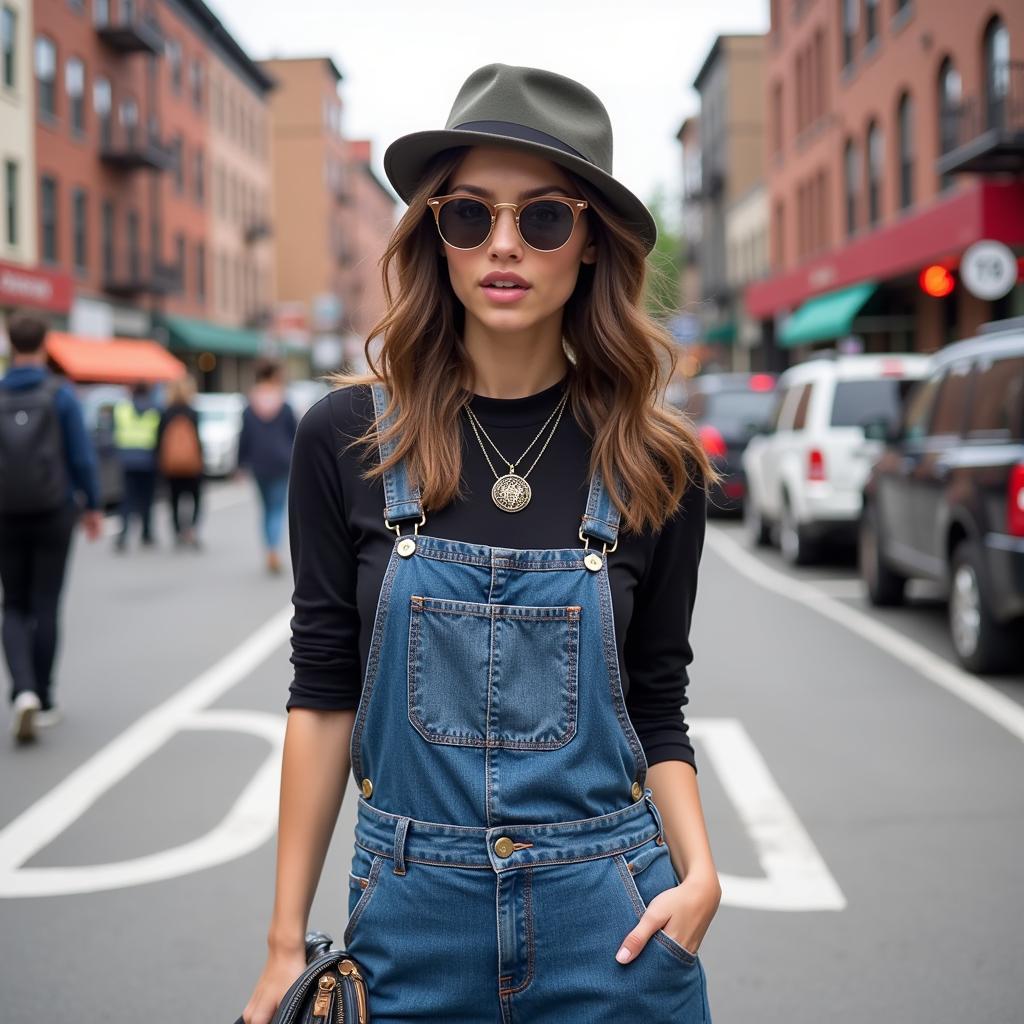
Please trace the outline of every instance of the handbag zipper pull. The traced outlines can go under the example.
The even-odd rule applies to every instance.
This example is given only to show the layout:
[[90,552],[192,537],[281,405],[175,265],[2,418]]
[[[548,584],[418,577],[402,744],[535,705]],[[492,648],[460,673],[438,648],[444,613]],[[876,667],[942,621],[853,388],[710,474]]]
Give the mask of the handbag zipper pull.
[[313,1017],[322,1017],[326,1018],[329,1011],[331,998],[331,994],[336,984],[336,979],[331,975],[324,975],[319,979],[318,986],[319,990],[314,1005],[312,1013]]
[[356,983],[356,993],[358,1005],[359,1024],[366,1024],[368,1018],[367,1013],[365,981],[356,964],[350,960],[343,960],[338,965],[338,970],[341,974],[352,977]]

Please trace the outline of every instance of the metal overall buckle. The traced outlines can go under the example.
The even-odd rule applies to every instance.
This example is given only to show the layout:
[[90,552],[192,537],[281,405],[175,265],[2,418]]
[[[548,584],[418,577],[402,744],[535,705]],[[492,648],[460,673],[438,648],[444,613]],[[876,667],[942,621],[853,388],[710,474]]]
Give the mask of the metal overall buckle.
[[[397,536],[401,536],[400,531],[401,522],[393,525],[388,519],[385,513],[384,522],[389,530],[394,530]],[[425,512],[421,512],[421,517],[419,522],[413,524],[414,528],[413,533],[418,536],[418,528],[425,523]]]
[[[610,549],[607,545],[607,542],[602,542],[601,554],[604,555],[614,552],[616,550],[618,543],[618,536],[616,536],[616,540]],[[579,528],[578,533],[580,539],[584,541],[584,549],[589,550],[589,536],[583,534],[582,524]]]
[[584,550],[587,552],[584,557],[584,564],[586,568],[593,572],[599,571],[605,563],[607,554],[615,551],[618,543],[618,538],[617,536],[614,544],[609,549],[607,542],[602,542],[601,556],[589,549],[589,537],[584,535],[581,524],[578,533],[580,538],[584,543]]
[[394,530],[397,538],[396,545],[398,554],[403,558],[407,558],[416,552],[416,543],[415,536],[418,536],[418,532],[419,526],[425,524],[425,512],[421,512],[421,517],[419,522],[413,524],[413,535],[407,535],[403,537],[400,532],[400,523],[392,525],[385,514],[384,521],[388,528]]

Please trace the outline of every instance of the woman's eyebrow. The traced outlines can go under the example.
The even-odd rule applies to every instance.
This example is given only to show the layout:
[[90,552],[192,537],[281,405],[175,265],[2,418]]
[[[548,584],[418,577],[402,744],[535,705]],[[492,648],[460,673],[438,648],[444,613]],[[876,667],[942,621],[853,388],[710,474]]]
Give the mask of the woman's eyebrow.
[[[532,198],[536,196],[558,193],[569,196],[568,191],[562,187],[551,185],[525,191],[519,194],[520,199]],[[466,192],[486,197],[492,197],[493,193],[487,189],[472,185],[460,184],[452,188],[452,193],[461,192]]]

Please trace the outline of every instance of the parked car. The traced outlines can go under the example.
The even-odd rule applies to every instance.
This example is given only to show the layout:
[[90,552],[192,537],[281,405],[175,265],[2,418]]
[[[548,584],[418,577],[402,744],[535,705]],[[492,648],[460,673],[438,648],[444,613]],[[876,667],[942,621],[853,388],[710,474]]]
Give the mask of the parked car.
[[746,492],[746,482],[741,460],[743,452],[752,437],[767,424],[774,407],[775,374],[765,373],[729,372],[700,375],[689,381],[682,406],[697,428],[702,445],[717,470],[724,476],[710,497],[709,512],[736,512],[741,510]]
[[778,378],[775,414],[767,430],[752,438],[742,457],[748,489],[743,516],[751,544],[777,543],[785,559],[792,564],[808,563],[816,557],[821,540],[856,541],[865,480],[884,443],[864,436],[864,424],[882,418],[894,423],[899,421],[905,396],[912,384],[927,374],[928,356],[920,354],[868,354],[840,355],[831,353],[792,366]]
[[77,384],[75,389],[82,406],[85,425],[95,448],[99,481],[101,507],[112,508],[120,504],[123,493],[123,472],[114,439],[113,409],[116,404],[131,397],[129,389],[123,385],[113,384]]
[[199,434],[203,450],[204,474],[213,477],[230,476],[238,467],[238,447],[244,409],[246,401],[242,394],[231,392],[208,392],[195,395],[194,404],[199,422]]
[[943,585],[948,595],[949,624],[955,653],[962,665],[975,672],[993,672],[1016,667],[1024,657],[1024,317],[1014,325],[1000,331],[995,323],[987,334],[948,346],[934,355],[931,373],[910,398],[902,423],[894,430],[877,423],[868,432],[885,439],[888,445],[865,484],[859,548],[860,569],[870,601],[878,606],[901,603],[907,578],[929,579]]

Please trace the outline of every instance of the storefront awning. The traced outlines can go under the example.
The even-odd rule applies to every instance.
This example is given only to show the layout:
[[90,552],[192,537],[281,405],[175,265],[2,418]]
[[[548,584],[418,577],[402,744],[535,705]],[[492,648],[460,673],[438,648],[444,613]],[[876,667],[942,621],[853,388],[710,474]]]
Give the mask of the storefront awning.
[[168,330],[168,348],[196,352],[209,352],[219,355],[254,357],[259,354],[263,347],[262,336],[257,332],[228,327],[201,320],[165,314],[157,322]]
[[874,281],[867,281],[818,296],[807,301],[788,318],[781,327],[778,343],[781,347],[790,348],[818,341],[840,338],[850,333],[853,319],[878,287]]
[[186,373],[185,365],[155,341],[148,339],[94,339],[56,332],[48,332],[46,340],[47,354],[72,381],[130,384],[140,381],[164,382],[180,378]]
[[703,342],[710,344],[734,344],[736,336],[736,325],[734,320],[728,320],[713,325],[705,329],[703,333]]

